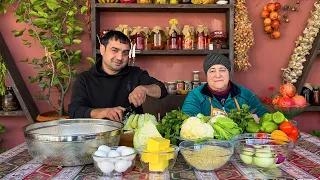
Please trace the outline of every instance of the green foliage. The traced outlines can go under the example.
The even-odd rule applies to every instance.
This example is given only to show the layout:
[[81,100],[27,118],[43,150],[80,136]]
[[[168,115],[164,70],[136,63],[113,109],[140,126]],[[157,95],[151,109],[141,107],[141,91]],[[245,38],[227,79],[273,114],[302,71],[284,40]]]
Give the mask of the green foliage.
[[237,109],[233,109],[228,113],[228,117],[234,121],[234,122],[238,124],[239,127],[243,130],[245,130],[248,124],[248,122],[253,121],[254,121],[254,119],[249,111],[250,111],[250,107],[246,104],[243,104],[242,107],[243,108],[239,110],[236,108]]
[[181,126],[184,121],[184,120],[189,118],[189,116],[179,110],[173,110],[165,115],[161,121],[161,122],[158,126],[157,124],[157,128],[159,132],[162,136],[163,137],[167,139],[170,139],[172,145],[177,143],[176,138],[176,136],[180,136],[180,132]]
[[5,83],[6,75],[7,70],[5,65],[4,62],[3,58],[0,54],[0,96],[1,96],[5,95],[6,87]]
[[319,138],[320,138],[320,132],[318,131],[313,130],[313,131],[310,132],[310,134]]
[[[21,62],[25,62],[34,65],[34,70],[38,71],[37,76],[29,77],[30,83],[37,83],[42,88],[35,95],[36,99],[45,100],[61,115],[66,115],[64,108],[64,97],[70,86],[72,79],[75,78],[78,73],[76,67],[81,64],[81,51],[74,48],[70,49],[70,47],[81,43],[81,40],[77,37],[85,31],[80,27],[85,24],[77,18],[88,11],[88,9],[85,5],[84,0],[18,0],[18,4],[15,15],[17,23],[24,23],[28,24],[28,27],[21,30],[13,30],[12,32],[15,37],[21,37],[24,45],[31,47],[35,42],[39,42],[44,51],[44,56],[41,58],[26,59]],[[59,96],[58,103],[54,103],[51,98],[52,92],[58,92]],[[35,41],[31,42],[23,38],[24,33],[35,39]],[[92,57],[87,60],[91,62]]]
[[7,11],[5,6],[9,4],[13,4],[14,0],[0,0],[0,13],[6,13]]

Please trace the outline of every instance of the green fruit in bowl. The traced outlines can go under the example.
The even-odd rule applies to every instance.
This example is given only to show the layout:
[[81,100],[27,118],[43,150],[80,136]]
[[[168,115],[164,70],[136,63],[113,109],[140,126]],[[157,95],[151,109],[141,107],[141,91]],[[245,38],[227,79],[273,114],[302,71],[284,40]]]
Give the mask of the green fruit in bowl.
[[253,156],[254,154],[254,149],[252,148],[243,148],[242,154],[250,156]]
[[259,157],[254,157],[253,160],[256,165],[263,168],[267,168],[271,166],[271,165],[275,163],[275,158]]
[[240,159],[244,162],[242,163],[248,164],[252,164],[253,160],[253,157],[249,155],[241,154],[240,155]]

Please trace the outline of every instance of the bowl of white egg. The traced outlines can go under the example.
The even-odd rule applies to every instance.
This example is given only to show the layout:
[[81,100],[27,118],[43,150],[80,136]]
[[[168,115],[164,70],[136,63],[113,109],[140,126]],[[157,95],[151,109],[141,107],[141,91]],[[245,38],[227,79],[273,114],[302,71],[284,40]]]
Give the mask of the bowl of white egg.
[[135,162],[135,158],[137,153],[133,148],[125,146],[117,146],[109,147],[105,145],[101,145],[101,147],[100,145],[97,151],[96,151],[92,154],[94,165],[98,172],[102,173],[104,177],[117,177],[122,176],[122,173],[126,173],[131,171],[134,166]]

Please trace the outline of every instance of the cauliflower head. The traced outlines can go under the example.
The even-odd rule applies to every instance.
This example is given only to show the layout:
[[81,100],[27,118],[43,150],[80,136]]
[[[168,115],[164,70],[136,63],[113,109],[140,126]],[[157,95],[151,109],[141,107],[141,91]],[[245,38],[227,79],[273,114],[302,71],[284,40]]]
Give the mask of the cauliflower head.
[[212,126],[209,124],[205,123],[196,117],[190,117],[184,121],[181,127],[180,136],[185,139],[192,140],[192,139],[207,138],[205,137],[213,138],[214,134],[214,130]]

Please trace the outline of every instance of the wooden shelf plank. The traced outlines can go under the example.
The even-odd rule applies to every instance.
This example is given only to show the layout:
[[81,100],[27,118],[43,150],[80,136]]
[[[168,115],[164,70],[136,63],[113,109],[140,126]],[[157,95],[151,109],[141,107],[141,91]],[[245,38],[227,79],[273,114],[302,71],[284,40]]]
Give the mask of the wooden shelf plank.
[[[229,54],[229,49],[215,49],[213,50],[150,50],[144,51],[136,50],[136,54],[137,56],[144,55],[180,55],[192,55],[190,56],[197,55],[206,55],[212,53],[218,53],[225,54]],[[100,54],[100,50],[96,50],[97,54]]]
[[10,111],[6,112],[4,111],[0,111],[0,116],[25,116],[25,114],[23,110],[18,110],[16,111]]
[[95,3],[96,10],[97,9],[101,11],[116,12],[173,12],[188,13],[192,12],[197,13],[225,13],[229,11],[230,7],[232,7],[232,5],[228,4],[224,5],[212,4],[162,4],[140,4],[130,3],[126,4],[118,3]]
[[306,109],[307,112],[311,112],[320,111],[320,106],[311,106]]

